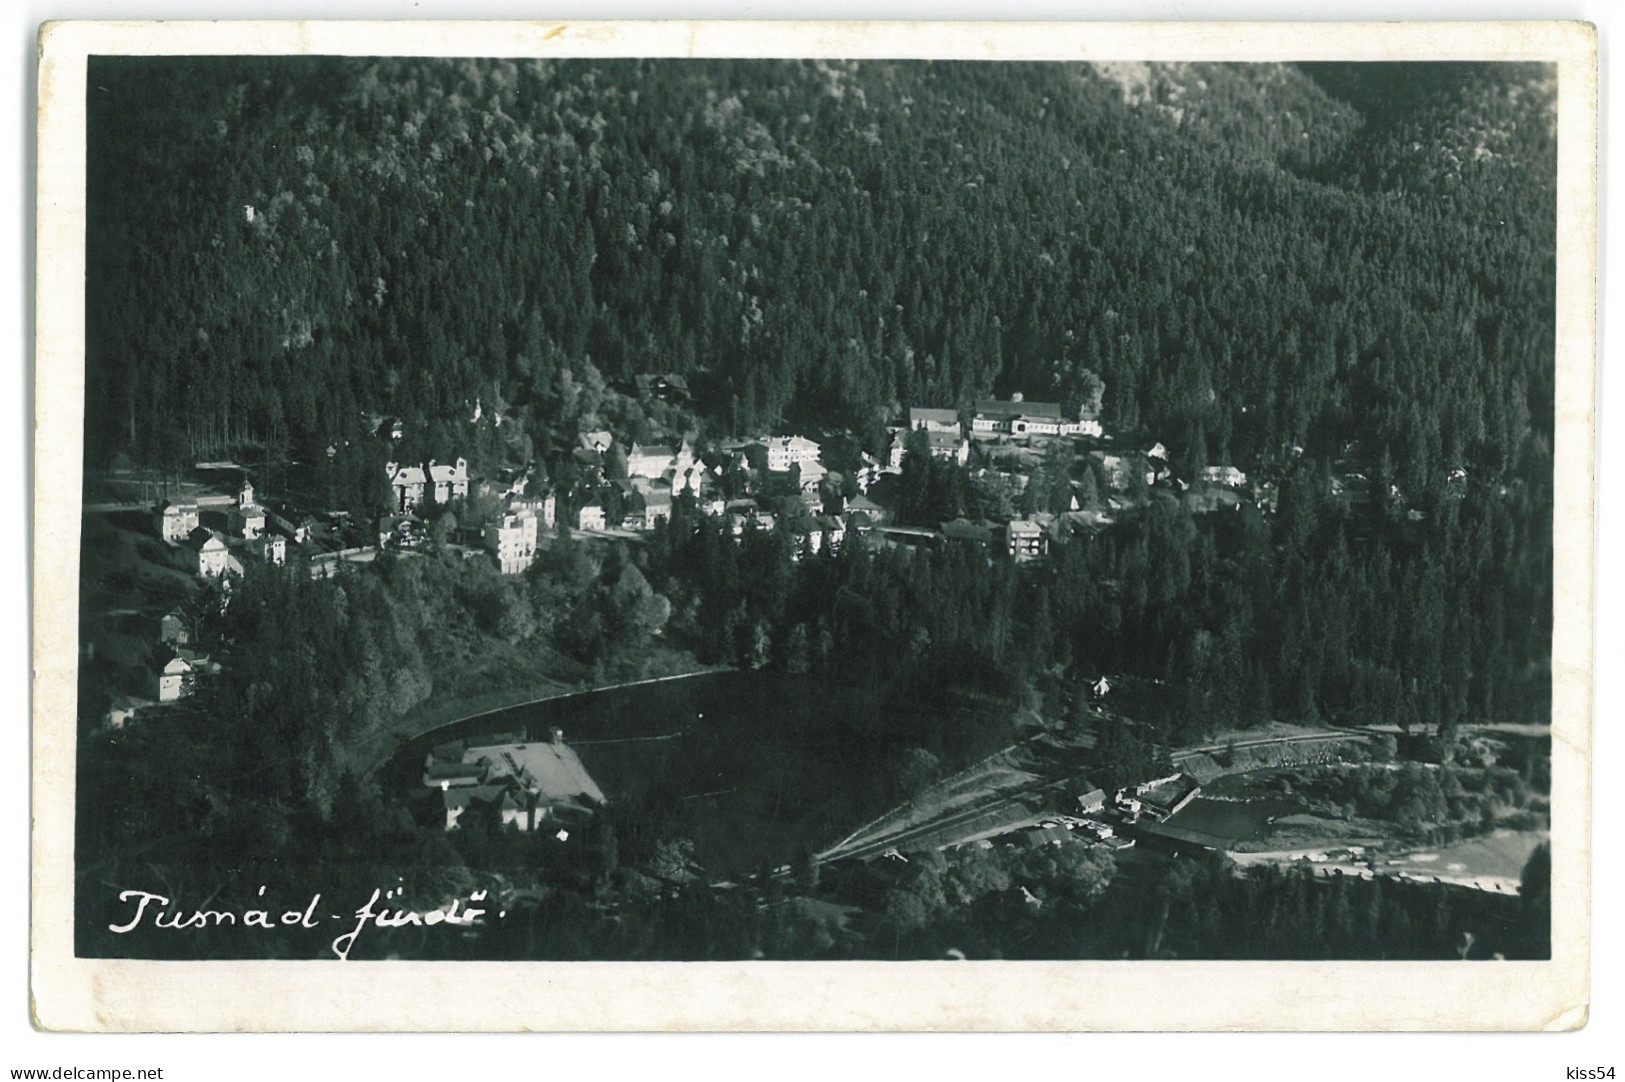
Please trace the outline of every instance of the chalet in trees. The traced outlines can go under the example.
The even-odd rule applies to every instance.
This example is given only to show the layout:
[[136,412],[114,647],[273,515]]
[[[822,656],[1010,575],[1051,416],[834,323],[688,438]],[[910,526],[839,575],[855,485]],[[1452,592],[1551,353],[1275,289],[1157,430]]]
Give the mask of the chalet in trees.
[[426,758],[423,785],[441,790],[447,831],[458,829],[469,810],[483,806],[498,822],[525,831],[558,825],[561,841],[568,837],[567,827],[582,822],[607,802],[602,792],[574,751],[564,743],[562,731],[554,728],[549,743],[511,743],[469,747],[460,741],[436,746]]
[[684,404],[691,397],[686,378],[677,373],[646,373],[634,376],[634,383],[639,397],[646,400],[651,399]]
[[190,659],[180,650],[163,649],[155,660],[157,664],[154,690],[157,701],[161,703],[173,702],[193,693],[195,677]]

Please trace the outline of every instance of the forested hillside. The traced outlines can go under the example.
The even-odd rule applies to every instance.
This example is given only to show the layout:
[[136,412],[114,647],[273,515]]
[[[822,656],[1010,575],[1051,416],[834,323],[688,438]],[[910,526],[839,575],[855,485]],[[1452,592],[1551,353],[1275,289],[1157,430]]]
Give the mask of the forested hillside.
[[898,404],[956,405],[995,389],[1075,401],[1084,366],[1105,377],[1108,424],[1152,429],[1171,446],[1202,442],[1214,461],[1275,456],[1285,444],[1332,449],[1357,436],[1406,492],[1429,492],[1453,466],[1541,475],[1551,425],[1554,148],[1549,115],[1555,91],[1541,70],[1445,65],[1380,74],[1332,65],[1110,69],[1055,64],[203,59],[186,64],[130,58],[97,62],[91,74],[90,354],[103,379],[93,400],[93,461],[125,449],[144,460],[187,459],[253,441],[302,457],[354,433],[363,410],[466,424],[476,397],[567,427],[593,383],[651,369],[709,374],[715,423],[745,432],[791,417],[873,427]]

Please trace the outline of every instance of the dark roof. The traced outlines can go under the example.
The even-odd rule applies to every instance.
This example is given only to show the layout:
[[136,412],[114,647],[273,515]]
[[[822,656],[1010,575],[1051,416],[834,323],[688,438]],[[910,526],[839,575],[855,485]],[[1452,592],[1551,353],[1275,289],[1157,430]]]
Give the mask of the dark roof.
[[516,795],[514,785],[508,780],[502,784],[456,787],[446,790],[442,796],[447,809],[460,809],[474,803],[486,803],[500,806],[511,803]]
[[685,377],[674,373],[646,373],[634,376],[634,382],[640,394],[652,394],[675,393],[686,396],[689,392]]
[[988,527],[960,518],[942,524],[941,531],[944,536],[950,539],[988,543],[992,540],[992,532]]
[[916,407],[910,409],[910,421],[914,426],[923,422],[948,423],[959,424],[959,416],[957,410],[951,409]]
[[210,529],[200,526],[190,531],[184,542],[189,548],[200,551],[210,540],[218,540],[216,533]]
[[488,767],[482,762],[467,763],[438,761],[427,764],[424,777],[426,785],[440,781],[484,777]]
[[977,400],[975,408],[978,414],[994,417],[1009,418],[1024,416],[1037,418],[1062,419],[1063,415],[1060,405],[1056,403],[1021,401],[1012,402],[993,399]]

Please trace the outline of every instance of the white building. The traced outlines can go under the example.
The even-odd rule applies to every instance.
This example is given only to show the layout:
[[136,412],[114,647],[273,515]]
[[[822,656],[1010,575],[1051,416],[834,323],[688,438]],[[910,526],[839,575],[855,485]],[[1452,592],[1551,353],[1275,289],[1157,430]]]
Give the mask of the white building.
[[762,441],[767,453],[767,469],[772,472],[786,472],[794,465],[817,463],[820,452],[820,445],[816,442],[801,436],[775,437]]
[[158,672],[156,686],[158,702],[173,702],[192,693],[194,678],[191,664],[182,656],[172,655]]
[[550,529],[556,524],[556,500],[552,492],[540,497],[522,498],[514,498],[509,501],[509,510],[513,512],[527,511],[535,515],[540,529]]
[[581,508],[578,515],[577,529],[584,531],[603,531],[606,527],[605,509],[597,503],[591,503]]
[[189,567],[196,575],[215,578],[223,576],[228,569],[228,550],[223,541],[213,531],[200,527],[191,532],[184,543]]
[[534,510],[527,506],[507,511],[495,521],[486,524],[483,535],[485,547],[495,555],[502,575],[521,574],[532,564],[537,550],[539,533],[539,520]]
[[696,464],[691,443],[686,440],[678,445],[661,444],[647,446],[634,443],[627,456],[627,474],[629,478],[644,478],[652,480],[689,472]]
[[800,487],[803,492],[811,492],[816,493],[823,481],[828,471],[817,461],[800,464]]
[[1017,520],[1009,523],[1007,531],[1008,551],[1011,556],[1018,561],[1025,562],[1042,556],[1047,550],[1047,543],[1041,528],[1037,523],[1025,520]]
[[661,491],[645,494],[645,506],[642,524],[642,528],[646,530],[652,530],[658,521],[664,520],[669,521],[672,513],[672,498],[668,492]]
[[158,532],[164,541],[176,543],[182,543],[193,530],[197,529],[199,524],[197,504],[189,503],[179,504],[166,501],[158,510],[157,516]]
[[454,464],[449,465],[437,464],[431,460],[428,466],[428,472],[435,502],[443,504],[455,498],[468,496],[468,482],[467,463],[465,458],[459,457]]
[[402,466],[394,462],[388,462],[386,466],[386,472],[395,495],[395,511],[404,512],[412,509],[424,499],[427,481],[424,470],[419,466]]
[[906,430],[898,428],[893,428],[888,430],[890,434],[885,457],[886,469],[893,470],[900,470],[905,452]]
[[1239,487],[1245,484],[1247,479],[1244,472],[1233,466],[1208,466],[1203,469],[1202,476],[1204,481],[1229,487]]
[[989,434],[1007,434],[1015,436],[1042,435],[1103,435],[1098,417],[1083,410],[1077,419],[1067,418],[1058,403],[1026,402],[1018,392],[1008,401],[993,399],[977,400],[972,426],[974,432]]
[[395,508],[397,512],[408,512],[431,495],[435,503],[445,504],[455,498],[467,496],[469,483],[466,458],[459,457],[452,465],[438,464],[431,460],[426,467],[401,465],[393,462],[386,464],[386,471],[395,494]]
[[249,551],[262,558],[265,562],[278,566],[284,566],[286,562],[286,538],[279,534],[268,533],[251,540],[248,546]]

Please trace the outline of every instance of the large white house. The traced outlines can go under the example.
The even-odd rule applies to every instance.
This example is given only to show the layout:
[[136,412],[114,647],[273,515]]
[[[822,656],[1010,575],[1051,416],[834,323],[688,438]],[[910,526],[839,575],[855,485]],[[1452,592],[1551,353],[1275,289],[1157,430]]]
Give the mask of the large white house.
[[427,481],[425,473],[421,466],[401,465],[390,461],[386,466],[386,472],[395,495],[395,510],[400,513],[410,510],[423,500]]
[[815,441],[799,436],[771,437],[760,442],[766,451],[767,469],[772,472],[786,472],[794,465],[817,463],[820,452],[820,445]]
[[198,509],[196,503],[180,503],[166,502],[159,507],[157,514],[158,531],[163,540],[174,543],[184,542],[188,535],[199,526]]
[[1019,562],[1023,562],[1041,557],[1047,550],[1047,543],[1042,529],[1038,523],[1026,520],[1014,520],[1007,525],[1007,542],[1009,555]]
[[494,809],[499,822],[526,831],[545,827],[560,841],[567,841],[574,825],[606,803],[606,797],[572,750],[564,743],[562,731],[555,729],[551,741],[469,747],[456,743],[436,747],[425,760],[423,785],[442,791],[447,831],[457,829],[460,819],[471,806],[482,804]]
[[431,460],[428,466],[429,481],[432,486],[435,502],[443,504],[455,498],[467,496],[469,483],[466,458],[459,457],[453,465],[438,464]]
[[634,442],[627,456],[627,474],[629,478],[659,479],[684,473],[692,469],[696,463],[692,445],[686,439],[677,445],[664,444],[642,445]]
[[189,568],[196,574],[203,577],[220,578],[228,569],[228,551],[226,545],[214,531],[202,527],[192,530],[183,544]]
[[[535,505],[544,501],[515,501],[505,513],[485,527],[484,534],[485,547],[495,555],[502,574],[519,574],[528,568],[533,561],[537,550],[541,520]],[[549,525],[552,518],[552,497],[548,496],[545,501]]]
[[972,426],[973,432],[989,434],[1007,434],[1015,436],[1042,435],[1080,435],[1101,436],[1102,429],[1098,418],[1083,408],[1077,419],[1067,418],[1058,403],[1028,402],[1018,393],[1012,395],[1010,400],[985,399],[976,401]]
[[194,682],[193,668],[186,658],[178,654],[171,654],[159,669],[156,678],[156,697],[159,702],[173,702],[192,693]]

